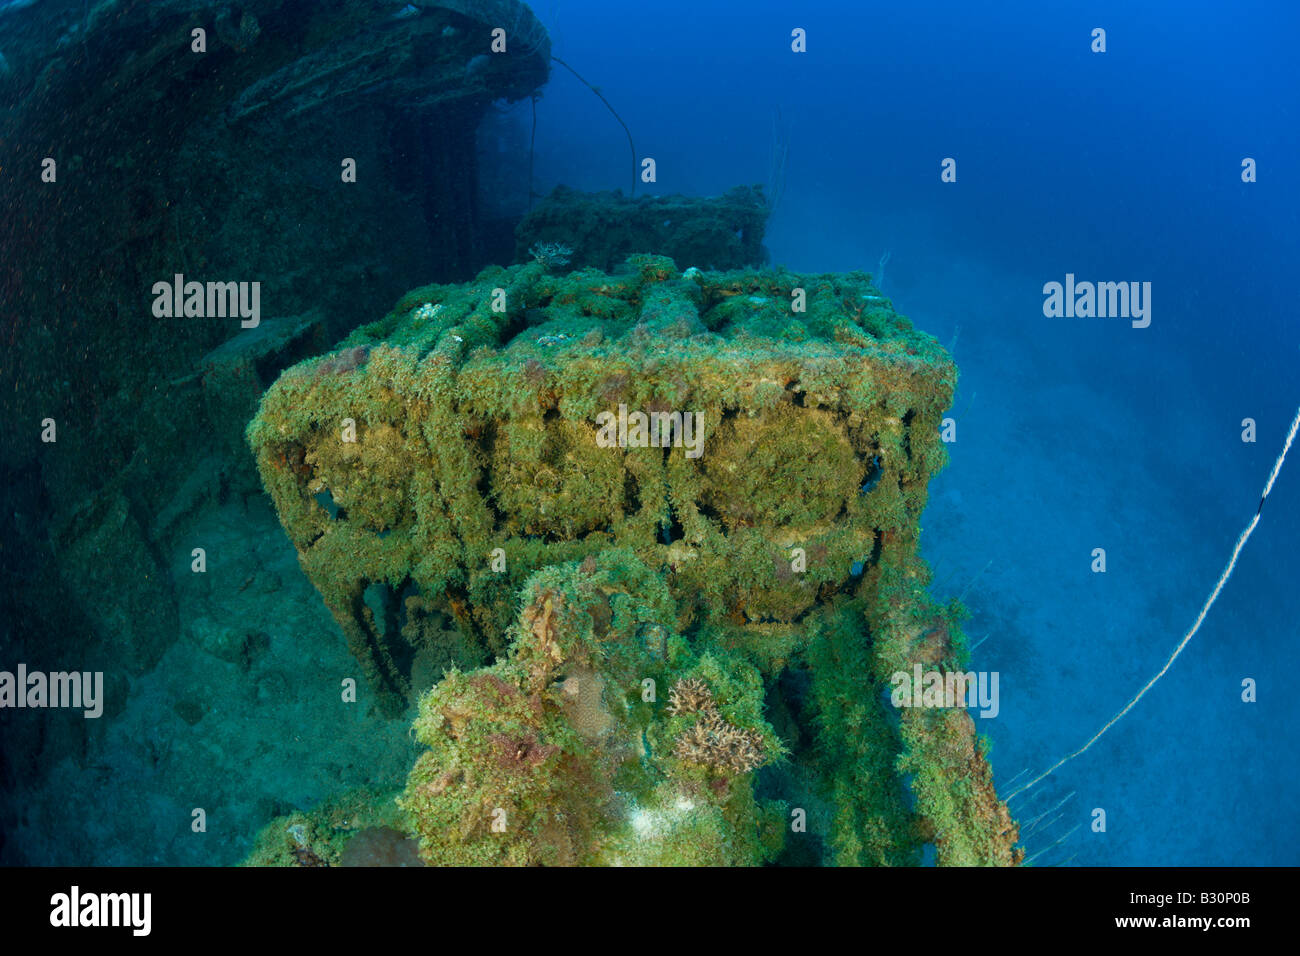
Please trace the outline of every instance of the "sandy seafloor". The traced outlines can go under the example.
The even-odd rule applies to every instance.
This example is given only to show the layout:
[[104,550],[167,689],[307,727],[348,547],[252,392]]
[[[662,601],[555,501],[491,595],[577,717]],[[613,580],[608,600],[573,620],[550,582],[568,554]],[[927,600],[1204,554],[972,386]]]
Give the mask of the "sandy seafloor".
[[[179,535],[171,556],[183,633],[152,672],[134,682],[120,718],[103,721],[102,745],[92,744],[89,770],[70,759],[59,762],[44,791],[19,796],[26,807],[26,827],[12,836],[32,861],[44,865],[217,865],[238,863],[250,849],[257,831],[278,815],[311,808],[337,792],[362,785],[400,787],[420,748],[408,734],[415,707],[400,720],[383,720],[365,702],[343,704],[340,681],[348,675],[365,684],[338,628],[298,564],[296,553],[277,521],[268,497],[256,497],[205,512]],[[190,543],[200,540],[210,556],[206,574],[191,573]],[[193,832],[193,809],[206,811],[206,832]],[[79,714],[55,712],[48,719],[82,719]]]

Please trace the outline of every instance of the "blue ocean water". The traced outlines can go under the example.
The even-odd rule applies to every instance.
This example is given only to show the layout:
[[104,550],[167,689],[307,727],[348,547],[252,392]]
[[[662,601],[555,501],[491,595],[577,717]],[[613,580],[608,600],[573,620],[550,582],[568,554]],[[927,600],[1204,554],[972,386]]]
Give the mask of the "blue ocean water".
[[[1300,327],[1296,312],[1300,72],[1290,49],[1300,11],[1286,3],[924,3],[701,4],[668,0],[649,11],[595,3],[538,4],[559,55],[600,88],[634,132],[638,154],[656,159],[657,182],[637,187],[648,193],[710,193],[772,178],[774,127],[785,142],[784,188],[766,239],[774,262],[807,271],[883,270],[882,286],[902,313],[952,348],[961,371],[950,467],[934,481],[922,545],[941,595],[965,595],[976,668],[1001,673],[1001,713],[983,721],[1000,789],[1006,794],[1084,743],[1162,667],[1200,611],[1251,516],[1300,399]],[[1090,750],[1011,802],[1037,861],[1101,865],[1300,863],[1295,731],[1300,703],[1287,682],[1300,664],[1300,601],[1294,543],[1300,536],[1300,461],[1284,467],[1255,532],[1203,626],[1161,681]],[[538,106],[537,183],[626,189],[630,160],[624,134],[577,81],[558,69]],[[1120,318],[1045,318],[1043,284],[1084,280],[1151,282],[1151,325],[1141,329]],[[1106,549],[1106,573],[1091,571],[1093,548]],[[806,53],[791,52],[793,29],[806,30]],[[941,182],[943,159],[956,160],[956,182]],[[1258,181],[1242,182],[1244,159],[1255,160]],[[1257,442],[1241,440],[1245,418],[1256,422]],[[1094,28],[1105,30],[1105,52],[1092,52]],[[1242,702],[1244,680],[1256,682],[1257,701]]]

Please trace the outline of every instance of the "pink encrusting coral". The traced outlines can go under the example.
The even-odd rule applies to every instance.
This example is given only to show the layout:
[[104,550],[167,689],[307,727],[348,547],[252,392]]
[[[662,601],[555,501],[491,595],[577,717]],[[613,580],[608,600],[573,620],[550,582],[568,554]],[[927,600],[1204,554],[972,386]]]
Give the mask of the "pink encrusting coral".
[[369,356],[369,348],[365,346],[353,346],[342,350],[335,356],[324,361],[316,367],[314,375],[318,378],[328,375],[336,375],[348,373],[354,371],[365,363]]

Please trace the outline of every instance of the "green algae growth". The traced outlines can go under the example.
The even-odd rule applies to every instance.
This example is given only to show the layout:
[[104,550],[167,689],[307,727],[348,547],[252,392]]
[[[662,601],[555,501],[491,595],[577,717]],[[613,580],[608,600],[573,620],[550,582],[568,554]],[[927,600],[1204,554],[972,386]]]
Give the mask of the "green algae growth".
[[890,708],[890,676],[903,670],[966,671],[960,607],[936,607],[916,547],[929,478],[947,462],[939,427],[955,388],[956,367],[935,341],[897,314],[864,273],[808,275],[784,271],[680,272],[671,259],[641,254],[615,275],[587,269],[556,276],[542,262],[486,270],[465,286],[429,286],[407,294],[385,318],[360,328],[333,353],[290,368],[267,393],[247,433],[265,486],[310,578],[341,627],[381,707],[396,715],[418,696],[417,737],[426,747],[397,803],[425,861],[434,864],[753,864],[771,861],[857,865],[915,865],[931,843],[941,864],[1018,864],[1017,829],[992,787],[990,768],[964,708]]

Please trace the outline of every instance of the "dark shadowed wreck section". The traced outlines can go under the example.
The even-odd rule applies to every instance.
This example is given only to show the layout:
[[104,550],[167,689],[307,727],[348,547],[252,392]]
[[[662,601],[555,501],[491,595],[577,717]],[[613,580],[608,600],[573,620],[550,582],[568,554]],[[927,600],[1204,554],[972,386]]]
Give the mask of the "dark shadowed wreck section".
[[[0,249],[0,414],[15,430],[0,452],[0,566],[4,570],[0,622],[7,659],[105,671],[110,711],[175,642],[180,625],[173,586],[185,525],[206,507],[260,490],[241,434],[263,389],[287,366],[318,351],[403,290],[432,278],[450,282],[474,275],[488,260],[477,202],[475,130],[492,103],[527,98],[548,80],[549,38],[529,8],[512,0],[402,4],[377,0],[262,0],[225,4],[196,0],[48,0],[0,4]],[[258,284],[258,315],[156,315],[154,285],[179,276],[187,282]],[[84,749],[94,721],[63,736],[4,732],[3,781]],[[492,30],[506,30],[506,50],[492,52]]]

